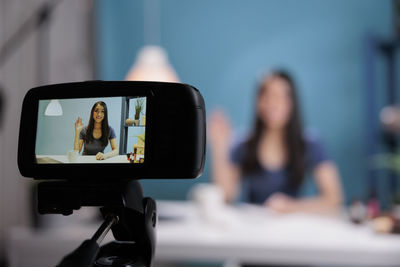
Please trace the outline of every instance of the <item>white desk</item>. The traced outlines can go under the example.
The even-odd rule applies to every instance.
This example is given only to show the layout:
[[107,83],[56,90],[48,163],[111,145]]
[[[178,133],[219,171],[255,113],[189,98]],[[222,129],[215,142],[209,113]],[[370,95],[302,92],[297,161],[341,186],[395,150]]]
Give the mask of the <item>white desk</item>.
[[[231,218],[230,222],[215,224],[206,223],[200,218],[196,208],[190,202],[158,202],[158,209],[161,217],[168,216],[171,220],[160,220],[157,229],[156,261],[162,262],[197,261],[212,261],[223,262],[227,260],[250,263],[293,264],[343,266],[400,266],[400,236],[375,234],[366,226],[355,226],[344,219],[323,217],[302,214],[278,215],[269,213],[263,209],[250,206],[228,209],[226,218]],[[63,256],[76,247],[85,239],[91,237],[98,225],[69,225],[55,229],[38,232],[23,228],[13,228],[9,233],[8,255],[10,262],[10,267],[29,266],[54,266]],[[110,233],[106,240],[112,240]]]
[[[79,155],[77,161],[73,163],[130,163],[126,155],[119,155],[103,160],[96,160],[96,156],[87,155],[83,156],[84,155]],[[39,159],[47,158],[52,159],[61,163],[70,163],[68,159],[67,155],[37,155],[36,157]]]
[[375,234],[368,226],[358,226],[349,222],[344,218],[334,218],[303,214],[293,214],[281,215],[269,213],[262,207],[246,206],[228,209],[226,217],[232,219],[224,223],[207,224],[200,219],[197,210],[189,203],[173,203],[163,202],[158,205],[160,216],[164,213],[176,214],[177,217],[182,216],[182,220],[160,222],[158,226],[158,240],[156,254],[157,260],[167,260],[180,261],[187,260],[220,261],[231,260],[236,262],[305,265],[366,266],[400,266],[400,235]]

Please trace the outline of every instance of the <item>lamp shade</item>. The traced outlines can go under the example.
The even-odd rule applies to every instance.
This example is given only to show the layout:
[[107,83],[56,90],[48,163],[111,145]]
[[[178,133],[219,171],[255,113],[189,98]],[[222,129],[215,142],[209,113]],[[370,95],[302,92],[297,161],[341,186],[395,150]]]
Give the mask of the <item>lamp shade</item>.
[[45,115],[48,116],[62,116],[63,114],[62,106],[61,105],[59,101],[60,100],[51,100],[49,104],[47,106],[45,111]]
[[152,81],[175,82],[179,82],[179,79],[176,73],[170,63],[169,63],[167,54],[163,48],[159,46],[153,45],[149,45],[143,47],[139,52],[137,56],[136,61],[126,76],[125,80],[138,81]]

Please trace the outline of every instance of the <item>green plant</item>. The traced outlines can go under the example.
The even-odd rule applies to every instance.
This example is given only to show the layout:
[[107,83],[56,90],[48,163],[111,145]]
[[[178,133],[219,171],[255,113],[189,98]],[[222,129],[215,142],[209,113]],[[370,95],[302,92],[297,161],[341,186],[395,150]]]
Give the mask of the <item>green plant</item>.
[[372,167],[376,169],[387,169],[395,172],[399,174],[400,174],[400,155],[393,153],[388,153],[386,154],[378,154],[374,156],[371,158],[372,162]]
[[140,115],[144,105],[144,98],[138,98],[137,100],[136,98],[135,105],[135,120],[139,120]]

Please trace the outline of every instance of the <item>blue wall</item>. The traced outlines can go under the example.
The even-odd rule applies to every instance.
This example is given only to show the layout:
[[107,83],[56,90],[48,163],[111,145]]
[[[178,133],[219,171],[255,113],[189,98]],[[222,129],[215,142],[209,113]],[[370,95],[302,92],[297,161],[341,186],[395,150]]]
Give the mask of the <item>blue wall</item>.
[[[367,32],[388,37],[391,33],[391,0],[344,0],[272,1],[256,0],[250,1],[228,0],[220,1],[170,0],[161,2],[161,45],[168,51],[170,60],[182,81],[196,86],[202,92],[209,112],[219,106],[225,109],[237,129],[246,130],[250,125],[253,112],[253,101],[257,77],[263,70],[278,67],[288,68],[294,75],[298,84],[306,125],[317,129],[332,157],[338,164],[348,199],[364,196],[366,171],[364,133],[364,87],[363,70],[364,66],[363,41]],[[143,44],[143,1],[104,1],[98,1],[97,10],[98,78],[108,80],[123,79],[135,58],[137,51]],[[145,193],[162,198],[185,198],[188,189],[193,183],[210,179],[208,165],[203,177],[195,181],[144,181]]]

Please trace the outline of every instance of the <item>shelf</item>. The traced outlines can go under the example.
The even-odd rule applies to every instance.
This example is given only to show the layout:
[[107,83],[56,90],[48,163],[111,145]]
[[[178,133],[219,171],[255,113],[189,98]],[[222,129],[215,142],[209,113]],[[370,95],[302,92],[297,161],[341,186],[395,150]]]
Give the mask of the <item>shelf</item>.
[[129,96],[127,97],[123,97],[122,100],[121,114],[120,135],[120,150],[123,154],[127,152],[127,146],[129,134],[129,132],[135,132],[143,134],[145,130],[146,125],[127,125],[126,123],[127,119],[129,119],[133,122],[133,121],[140,122],[145,122],[145,121],[138,119],[140,120],[134,120],[134,116],[133,115],[130,119],[129,117],[130,106],[134,107],[130,104],[131,99],[135,99],[141,97],[145,97],[143,96]]
[[145,127],[145,125],[125,125],[123,126],[128,128],[129,127]]

